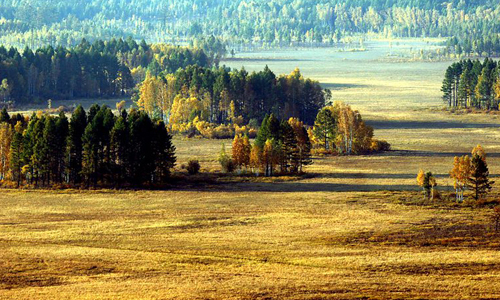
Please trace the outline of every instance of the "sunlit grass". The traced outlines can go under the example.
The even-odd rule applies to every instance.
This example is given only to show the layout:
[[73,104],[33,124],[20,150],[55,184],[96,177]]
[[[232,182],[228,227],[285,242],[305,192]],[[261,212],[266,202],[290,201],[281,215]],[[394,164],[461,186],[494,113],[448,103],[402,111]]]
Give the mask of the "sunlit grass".
[[[338,54],[357,58],[357,62],[330,59],[331,52],[317,52],[321,55],[298,62],[305,75],[336,86],[333,98],[353,104],[376,128],[375,135],[390,142],[396,151],[370,156],[316,158],[304,178],[264,179],[246,179],[241,184],[228,177],[218,180],[216,185],[195,185],[163,191],[26,191],[4,190],[0,191],[0,299],[364,299],[500,299],[500,258],[498,251],[500,236],[492,231],[489,208],[453,205],[448,173],[452,166],[453,156],[467,153],[480,142],[489,154],[488,161],[492,175],[496,177],[500,170],[498,128],[484,125],[498,123],[498,116],[482,115],[453,115],[440,111],[440,82],[446,63],[389,63],[378,61],[373,52]],[[199,159],[204,177],[209,172],[220,172],[217,156],[223,142],[230,153],[230,141],[176,138],[175,142],[178,158],[177,171],[191,159]],[[443,200],[424,203],[415,178],[420,167],[436,174]],[[287,73],[294,69],[289,62],[276,60],[268,63],[278,73]],[[264,67],[251,62],[246,70]],[[492,198],[498,198],[497,183]]]

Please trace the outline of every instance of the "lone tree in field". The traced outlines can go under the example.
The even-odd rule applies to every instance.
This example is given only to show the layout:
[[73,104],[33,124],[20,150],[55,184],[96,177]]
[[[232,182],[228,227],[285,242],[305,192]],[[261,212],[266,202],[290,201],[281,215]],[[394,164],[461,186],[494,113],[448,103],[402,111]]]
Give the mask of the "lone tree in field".
[[422,170],[420,170],[417,176],[417,181],[419,185],[423,188],[424,196],[424,201],[427,197],[431,200],[433,200],[434,193],[434,189],[437,185],[436,179],[435,178],[432,173],[433,172],[428,172],[426,173]]
[[475,154],[472,159],[471,164],[471,172],[469,176],[467,185],[474,193],[474,198],[476,201],[482,198],[491,190],[493,182],[489,180],[489,172],[487,164],[485,160],[479,155]]
[[467,182],[471,172],[471,162],[469,156],[464,156],[460,157],[454,157],[454,167],[450,172],[450,176],[454,181],[454,185],[456,197],[456,202],[463,202],[464,198],[464,192],[467,186]]

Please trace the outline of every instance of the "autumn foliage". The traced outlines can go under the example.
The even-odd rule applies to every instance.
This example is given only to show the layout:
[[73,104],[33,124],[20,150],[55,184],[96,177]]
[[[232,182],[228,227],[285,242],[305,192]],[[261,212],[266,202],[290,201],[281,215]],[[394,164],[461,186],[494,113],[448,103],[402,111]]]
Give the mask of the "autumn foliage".
[[374,139],[373,128],[369,126],[363,121],[360,113],[349,106],[341,102],[335,102],[333,105],[325,107],[318,113],[313,129],[308,131],[309,136],[313,143],[315,149],[329,153],[336,153],[344,155],[361,154],[371,152],[390,150],[390,146],[387,142]]

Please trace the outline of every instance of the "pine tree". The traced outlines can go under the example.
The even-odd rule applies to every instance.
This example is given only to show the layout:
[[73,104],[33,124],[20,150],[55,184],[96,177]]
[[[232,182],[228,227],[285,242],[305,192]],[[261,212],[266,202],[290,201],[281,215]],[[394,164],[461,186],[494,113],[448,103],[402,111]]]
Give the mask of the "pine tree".
[[85,111],[82,106],[78,106],[74,112],[73,112],[69,126],[68,142],[68,155],[67,153],[68,160],[67,164],[68,170],[67,172],[69,176],[68,181],[74,184],[80,184],[81,182],[82,161],[83,157],[83,140],[82,142],[83,135],[87,126],[87,117]]
[[87,187],[90,187],[91,185],[96,186],[98,181],[99,154],[99,133],[98,122],[95,117],[91,122],[88,123],[85,129],[82,139],[82,146],[83,150],[82,159],[82,169],[81,173],[85,179]]
[[153,127],[151,120],[145,112],[131,112],[129,121],[130,131],[130,143],[131,155],[134,159],[134,163],[130,165],[131,171],[130,170],[132,184],[136,186],[140,186],[147,182],[151,181],[154,169],[154,163],[153,150],[151,146]]
[[487,164],[485,160],[477,154],[473,156],[471,163],[472,169],[470,175],[468,179],[467,185],[474,193],[474,198],[476,201],[482,198],[491,190],[493,182],[489,180],[489,172]]
[[117,186],[121,186],[128,178],[127,173],[128,167],[131,162],[132,157],[130,155],[129,146],[129,137],[130,133],[127,121],[122,115],[116,121],[110,135],[111,135],[110,152],[111,150],[112,162],[111,169],[114,176],[114,181]]
[[57,178],[57,173],[59,169],[59,163],[58,159],[59,153],[63,149],[58,149],[58,140],[56,124],[54,117],[48,116],[45,119],[45,124],[43,134],[43,143],[42,152],[40,164],[40,168],[44,176],[44,180],[46,185],[48,185]]
[[[280,130],[281,132],[280,147],[280,164],[282,172],[288,172],[289,168],[292,164],[292,159],[294,155],[298,150],[297,140],[294,129],[291,126],[288,121],[282,121]],[[294,168],[293,172],[297,172],[299,170]]]
[[63,180],[64,174],[66,170],[66,160],[68,137],[69,129],[69,125],[68,120],[64,112],[61,112],[58,117],[55,124],[56,128],[56,148],[54,154],[56,155],[55,159],[57,164],[55,178],[56,182],[61,183]]
[[6,108],[3,108],[0,113],[0,123],[6,122],[10,122],[10,117]]
[[175,145],[174,147],[171,140],[172,138],[170,134],[169,134],[163,121],[159,121],[154,125],[153,146],[154,168],[155,166],[154,174],[155,182],[162,184],[166,184],[170,176],[170,171],[174,166],[176,161],[175,152]]
[[269,132],[268,120],[269,122],[269,115],[266,115],[262,122],[258,132],[257,136],[255,140],[255,144],[261,148],[263,148],[264,145],[269,137],[270,133]]
[[472,105],[473,105],[474,91],[473,75],[470,69],[468,68],[467,67],[461,75],[458,87],[458,99],[460,107],[462,107],[466,108]]
[[443,93],[443,100],[445,104],[449,107],[452,107],[453,103],[453,85],[454,81],[453,76],[453,71],[452,67],[448,67],[446,71],[441,90]]
[[22,126],[20,121],[15,126],[11,144],[10,157],[10,165],[12,173],[12,178],[16,183],[18,188],[20,187],[22,180],[22,166],[23,168],[22,159],[23,136],[22,131],[23,131]]
[[46,161],[44,161],[45,157],[44,155],[45,147],[44,131],[45,123],[46,116],[43,115],[34,119],[37,121],[35,121],[33,131],[30,137],[32,146],[32,153],[30,161],[30,167],[32,171],[32,180],[35,184],[35,186],[38,186],[39,182],[44,179],[44,174]]
[[315,121],[314,127],[313,131],[315,136],[318,140],[322,142],[325,150],[330,150],[332,145],[335,134],[336,126],[336,121],[330,109],[324,108],[319,112]]

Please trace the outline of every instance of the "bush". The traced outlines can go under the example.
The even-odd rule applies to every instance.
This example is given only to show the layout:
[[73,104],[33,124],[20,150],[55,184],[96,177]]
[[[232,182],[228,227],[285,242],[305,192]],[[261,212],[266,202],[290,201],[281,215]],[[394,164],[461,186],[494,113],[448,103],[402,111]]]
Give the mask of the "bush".
[[235,169],[236,166],[231,158],[227,157],[226,159],[221,159],[220,162],[222,168],[225,173],[232,173]]
[[376,152],[387,151],[391,150],[391,146],[388,142],[383,140],[379,140],[373,139],[370,148],[370,150]]
[[212,139],[213,138],[218,139],[232,139],[234,136],[235,135],[234,128],[228,125],[219,125],[218,127],[214,128],[213,135]]
[[226,151],[225,150],[225,146],[226,145],[222,144],[222,148],[219,154],[219,156],[218,160],[221,166],[223,171],[226,173],[230,173],[234,171],[236,166],[235,165],[231,157],[227,155]]
[[201,168],[199,163],[198,160],[190,160],[188,163],[187,170],[190,175],[194,175],[199,173],[200,169]]

